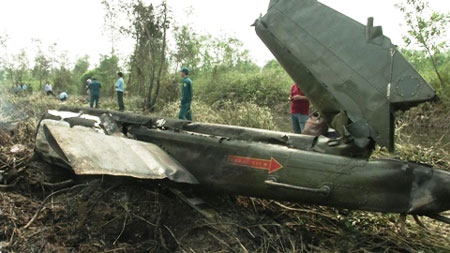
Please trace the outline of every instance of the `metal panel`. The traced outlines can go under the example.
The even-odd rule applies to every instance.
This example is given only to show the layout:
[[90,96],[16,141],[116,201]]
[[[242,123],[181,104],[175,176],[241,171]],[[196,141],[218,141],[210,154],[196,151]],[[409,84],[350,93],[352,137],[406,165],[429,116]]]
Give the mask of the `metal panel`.
[[174,181],[184,183],[197,184],[198,182],[187,170],[174,159],[156,145],[119,137],[103,135],[96,132],[88,128],[80,127],[69,128],[61,125],[44,123],[43,127],[46,138],[53,150],[70,165],[76,174],[81,175],[103,175],[128,176],[145,179],[161,179],[168,178]]
[[[393,150],[394,117],[393,112],[399,109],[406,109],[421,102],[435,98],[435,92],[405,59],[387,37],[383,36],[381,27],[373,27],[373,19],[369,19],[368,27],[314,0],[279,0],[270,2],[268,13],[255,23],[257,33],[281,64],[302,89],[315,106],[330,123],[339,112],[347,115],[349,122],[342,126],[332,126],[337,129],[346,128],[361,147],[368,145],[370,139]],[[349,127],[353,123],[353,127]]]

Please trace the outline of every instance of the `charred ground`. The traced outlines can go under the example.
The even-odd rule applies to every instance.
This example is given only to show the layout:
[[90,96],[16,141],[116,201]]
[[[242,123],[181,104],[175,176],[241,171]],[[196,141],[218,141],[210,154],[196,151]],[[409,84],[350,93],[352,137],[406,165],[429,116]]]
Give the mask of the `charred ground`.
[[[4,104],[0,134],[0,170],[2,178],[0,188],[0,252],[165,252],[301,252],[318,251],[323,252],[350,251],[435,252],[450,250],[450,226],[423,218],[424,228],[420,227],[412,218],[408,218],[404,231],[398,221],[398,215],[372,213],[278,202],[237,196],[221,195],[202,191],[195,193],[208,202],[219,214],[212,220],[205,218],[167,190],[170,185],[162,181],[149,181],[110,177],[74,177],[70,172],[39,161],[33,154],[34,136],[35,127],[41,113],[56,104],[41,104],[38,110],[29,110],[30,106],[41,102],[31,101],[25,107],[22,99],[20,103]],[[449,163],[446,149],[415,146],[415,151],[402,156],[423,159],[441,167],[447,167]]]

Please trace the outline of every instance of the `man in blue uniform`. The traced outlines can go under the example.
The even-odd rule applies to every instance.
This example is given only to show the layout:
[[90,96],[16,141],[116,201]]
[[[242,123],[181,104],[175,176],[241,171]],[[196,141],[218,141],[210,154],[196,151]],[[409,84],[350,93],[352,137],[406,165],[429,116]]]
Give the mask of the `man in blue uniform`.
[[95,108],[98,108],[98,105],[100,94],[101,83],[97,81],[96,77],[91,79],[93,80],[89,83],[88,88],[90,92],[90,108],[93,108],[95,101]]
[[181,76],[183,79],[181,90],[181,98],[180,109],[178,118],[180,119],[187,120],[192,120],[191,109],[191,104],[193,95],[192,82],[190,78],[188,76],[190,71],[186,68],[182,68],[181,72]]

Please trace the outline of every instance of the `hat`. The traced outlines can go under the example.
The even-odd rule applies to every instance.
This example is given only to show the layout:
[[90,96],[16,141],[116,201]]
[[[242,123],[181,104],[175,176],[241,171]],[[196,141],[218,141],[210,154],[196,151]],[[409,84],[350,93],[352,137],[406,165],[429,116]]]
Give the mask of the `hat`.
[[189,73],[189,69],[185,67],[183,67],[180,72],[182,72],[186,74],[187,76]]

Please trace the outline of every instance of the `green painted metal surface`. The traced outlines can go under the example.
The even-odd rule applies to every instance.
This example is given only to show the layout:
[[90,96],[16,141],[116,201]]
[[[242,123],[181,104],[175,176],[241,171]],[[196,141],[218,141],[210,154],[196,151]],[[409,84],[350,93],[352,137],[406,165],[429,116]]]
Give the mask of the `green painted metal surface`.
[[[331,142],[318,141],[319,137],[310,137],[274,131],[241,127],[198,123],[174,119],[79,108],[63,108],[78,113],[76,117],[69,119],[62,119],[48,114],[43,122],[54,121],[71,121],[90,126],[73,118],[86,116],[102,118],[102,115],[109,115],[116,125],[126,135],[122,136],[112,135],[108,137],[108,143],[125,143],[122,139],[130,137],[141,143],[151,143],[159,147],[158,152],[164,152],[185,170],[180,170],[161,159],[161,175],[167,174],[164,166],[170,174],[187,172],[198,184],[192,186],[207,192],[227,192],[236,194],[305,203],[371,211],[420,214],[435,214],[450,209],[450,173],[433,169],[428,166],[397,160],[370,160],[365,157],[340,156],[341,145],[346,143],[328,145],[328,149],[315,149],[316,145],[326,145]],[[58,165],[58,154],[62,160],[70,156],[74,162],[79,151],[69,148],[68,138],[59,138],[58,145],[50,145],[64,147],[64,154],[43,148],[42,137],[35,151],[45,158],[53,154],[52,161]],[[102,156],[91,156],[98,167],[83,174],[95,174],[116,175],[110,168],[102,169]],[[145,178],[141,170],[125,170],[124,176]],[[104,152],[103,160],[116,160],[114,152]],[[55,123],[62,134],[61,128],[66,127],[68,132],[72,132],[70,124]],[[93,136],[95,129],[75,124],[73,128],[84,127],[91,130]],[[107,130],[100,124],[103,133],[94,133],[100,135],[107,135]],[[72,139],[71,143],[79,149],[81,144]],[[148,148],[149,156],[160,156]],[[82,156],[85,161],[89,160],[89,156]],[[76,162],[73,169],[77,175]],[[139,155],[138,152],[129,156]]]
[[394,146],[394,111],[407,109],[421,102],[432,100],[436,96],[435,92],[407,61],[387,37],[383,35],[381,27],[373,27],[373,19],[369,19],[367,26],[363,25],[352,19],[314,0],[272,0],[267,13],[255,23],[257,33],[285,69],[300,86],[313,104],[327,119],[330,124],[344,135],[348,135],[355,139],[355,143],[361,147],[367,146],[373,141],[392,150]]
[[[361,210],[428,215],[442,218],[438,213],[450,209],[450,173],[434,169],[429,166],[398,160],[369,160],[374,143],[393,149],[394,112],[434,98],[435,92],[400,54],[388,38],[382,35],[382,27],[374,27],[372,18],[365,26],[314,0],[272,0],[266,15],[255,22],[256,32],[329,123],[341,133],[343,139],[332,139],[241,127],[200,123],[160,117],[82,108],[62,108],[45,115],[38,131],[36,151],[44,160],[73,169],[76,174],[82,166],[85,174],[117,175],[116,168],[102,166],[102,160],[115,161],[117,152],[99,153],[91,157],[80,151],[88,140],[84,138],[64,138],[65,128],[69,134],[76,127],[88,132],[92,139],[103,140],[111,145],[152,143],[145,151],[150,160],[158,160],[156,177],[152,168],[147,177],[145,170],[123,168],[119,175],[142,178],[162,178],[177,181],[172,175],[179,174],[190,180],[177,180],[186,183],[199,183],[191,186],[206,192],[227,192],[242,195]],[[98,167],[86,167],[68,160],[76,161],[81,152],[85,161]],[[56,126],[53,134],[45,134],[44,127],[49,121]],[[140,158],[140,150],[130,149],[127,155]],[[132,137],[132,143],[123,140]]]

